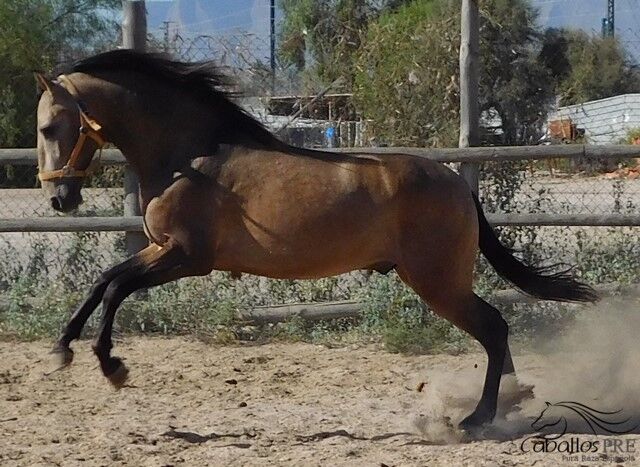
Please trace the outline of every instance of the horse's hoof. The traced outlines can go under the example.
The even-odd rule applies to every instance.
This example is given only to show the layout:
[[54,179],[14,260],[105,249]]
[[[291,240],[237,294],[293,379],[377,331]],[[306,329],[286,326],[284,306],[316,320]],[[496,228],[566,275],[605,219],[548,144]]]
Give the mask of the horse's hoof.
[[62,369],[68,367],[72,363],[74,354],[72,350],[69,347],[57,346],[52,349],[50,353],[52,356],[51,358],[54,369],[54,371]]
[[113,358],[110,366],[116,368],[111,372],[105,375],[114,388],[118,390],[122,388],[126,383],[128,376],[129,371],[128,370],[121,360],[117,358]]
[[466,432],[471,434],[479,432],[485,425],[489,423],[493,420],[493,416],[491,414],[476,410],[471,414],[465,418],[459,423],[458,427],[462,430]]

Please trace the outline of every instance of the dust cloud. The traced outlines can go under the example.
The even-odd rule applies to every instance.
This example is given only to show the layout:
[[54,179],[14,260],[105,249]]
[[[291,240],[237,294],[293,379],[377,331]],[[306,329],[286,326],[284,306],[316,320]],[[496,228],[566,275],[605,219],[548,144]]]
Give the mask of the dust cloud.
[[[473,435],[473,439],[492,439],[501,440],[514,439],[538,431],[531,426],[548,404],[563,402],[577,402],[602,412],[621,412],[607,415],[595,414],[606,421],[627,422],[616,425],[600,424],[606,427],[631,433],[640,433],[640,300],[620,300],[611,298],[592,306],[576,308],[575,321],[557,337],[536,343],[536,350],[524,349],[515,352],[514,359],[518,378],[502,378],[498,414],[491,425]],[[473,410],[482,390],[486,361],[478,355],[470,355],[469,364],[456,372],[441,368],[428,374],[429,381],[418,409],[420,415],[413,418],[412,425],[425,438],[436,443],[453,443],[469,440],[469,436],[457,428],[458,422]],[[548,417],[566,418],[567,433],[592,433],[593,426],[599,434],[605,433],[595,424],[589,425],[584,418],[569,408],[552,407]],[[526,386],[533,386],[533,397],[527,395]]]

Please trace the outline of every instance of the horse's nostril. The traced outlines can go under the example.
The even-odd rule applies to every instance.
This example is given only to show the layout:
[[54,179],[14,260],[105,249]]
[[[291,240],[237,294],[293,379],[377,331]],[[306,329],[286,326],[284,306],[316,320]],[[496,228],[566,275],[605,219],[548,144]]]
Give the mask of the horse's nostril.
[[62,203],[59,197],[56,196],[51,198],[51,205],[54,210],[58,211],[62,211]]

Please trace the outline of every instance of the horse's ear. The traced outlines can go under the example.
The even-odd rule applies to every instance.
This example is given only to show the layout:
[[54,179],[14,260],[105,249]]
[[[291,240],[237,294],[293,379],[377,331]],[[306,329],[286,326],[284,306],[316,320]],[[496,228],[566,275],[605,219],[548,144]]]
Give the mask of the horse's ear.
[[552,405],[548,402],[545,402],[545,403],[547,407],[551,406]]
[[34,76],[38,85],[38,86],[43,92],[47,91],[51,92],[52,87],[53,83],[42,74],[37,72],[34,72]]

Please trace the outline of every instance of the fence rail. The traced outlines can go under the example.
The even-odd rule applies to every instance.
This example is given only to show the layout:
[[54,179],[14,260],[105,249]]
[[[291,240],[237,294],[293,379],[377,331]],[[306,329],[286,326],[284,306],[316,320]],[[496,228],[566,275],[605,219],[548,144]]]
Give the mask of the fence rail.
[[51,217],[35,218],[13,219],[0,219],[0,233],[23,232],[122,232],[139,232],[143,231],[143,222],[141,216],[132,216],[128,217]]
[[[36,166],[38,161],[36,148],[0,148],[0,165],[34,166]],[[107,165],[121,165],[126,164],[126,160],[120,151],[116,149],[104,149],[101,159],[101,163]]]
[[519,161],[528,160],[542,160],[559,158],[568,159],[627,158],[635,158],[640,157],[640,146],[626,145],[542,145],[540,146],[505,146],[461,148],[417,148],[395,147],[359,148],[345,148],[333,149],[340,152],[355,153],[363,152],[380,155],[401,153],[425,158],[443,163]]
[[[15,219],[0,219],[0,233],[26,232],[143,232],[143,221],[141,216],[131,216],[129,217],[54,217]],[[640,226],[640,215],[561,215],[539,214],[486,214],[487,219],[493,226],[561,226],[588,227],[629,227]]]
[[[480,147],[466,148],[424,148],[402,147],[368,147],[322,149],[328,151],[348,153],[362,153],[384,155],[401,153],[425,158],[443,163],[516,161],[531,160],[542,160],[559,158],[568,159],[621,158],[640,158],[640,146],[626,145],[590,145],[569,144],[565,145],[513,146]],[[35,148],[0,148],[0,165],[24,165],[33,166],[37,164],[37,153]],[[125,164],[126,160],[118,149],[104,149],[102,159],[103,163],[109,165]]]
[[[402,153],[425,158],[443,163],[520,161],[527,160],[565,159],[630,158],[640,157],[640,147],[627,145],[551,145],[543,146],[487,147],[430,149],[398,147],[357,148],[341,148],[332,150],[345,153],[364,153],[380,155]],[[0,219],[0,232],[108,232],[112,231],[139,232],[144,229],[141,216],[129,216],[127,217],[52,217]],[[557,214],[535,213],[488,213],[487,218],[492,225],[503,226],[617,226],[640,226],[640,214]],[[33,166],[37,164],[36,148],[0,148],[0,165]],[[126,164],[126,160],[118,149],[108,149],[103,152],[102,163],[106,165],[119,165]]]
[[[366,307],[366,303],[348,300],[343,301],[327,302],[301,303],[259,307],[239,315],[238,319],[252,325],[260,325],[287,321],[295,317],[308,321],[313,321],[350,318],[361,318]],[[640,295],[640,284],[623,285],[617,284],[603,284],[595,288],[600,298],[621,297],[636,297]],[[491,297],[492,304],[501,305],[508,305],[539,302],[541,299],[526,295],[516,290],[502,290],[494,293]]]

